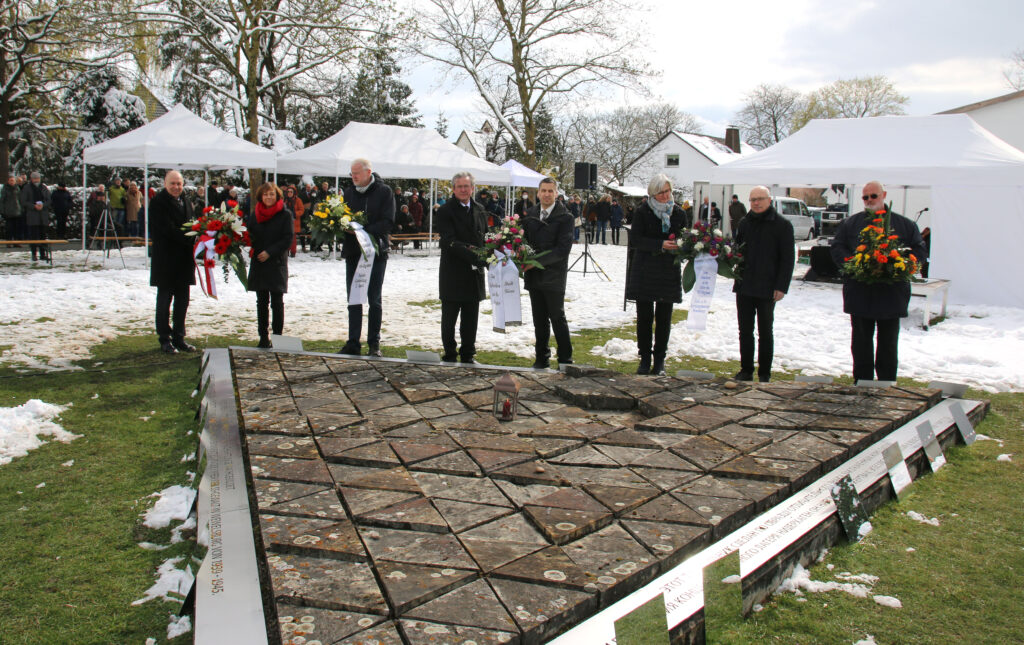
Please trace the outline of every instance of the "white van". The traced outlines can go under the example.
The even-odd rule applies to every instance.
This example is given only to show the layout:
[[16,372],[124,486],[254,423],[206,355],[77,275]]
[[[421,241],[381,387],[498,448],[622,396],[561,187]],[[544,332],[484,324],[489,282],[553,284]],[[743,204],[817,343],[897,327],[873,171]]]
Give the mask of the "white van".
[[792,223],[794,230],[794,237],[797,241],[814,239],[815,222],[805,203],[799,199],[788,197],[773,197],[773,205],[777,212]]

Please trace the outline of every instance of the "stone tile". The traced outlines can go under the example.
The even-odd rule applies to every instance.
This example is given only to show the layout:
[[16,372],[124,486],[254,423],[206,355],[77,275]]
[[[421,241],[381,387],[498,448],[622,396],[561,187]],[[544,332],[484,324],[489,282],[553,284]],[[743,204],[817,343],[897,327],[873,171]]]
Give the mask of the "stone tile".
[[467,407],[456,397],[448,393],[449,396],[421,403],[415,406],[415,410],[425,419],[431,419],[460,413],[466,411]]
[[[365,415],[368,411],[372,416],[373,427],[379,431],[384,432],[421,421],[423,418],[416,407],[409,405],[398,405],[390,401],[392,397],[397,399],[398,395],[374,395],[382,398],[374,399],[374,403],[368,404],[362,398],[357,402],[361,410]],[[385,403],[380,408],[367,410],[377,403]]]
[[518,513],[498,519],[459,534],[459,539],[483,571],[487,572],[547,546],[548,542]]
[[757,456],[764,456],[798,460],[813,460],[822,463],[823,470],[830,470],[838,466],[846,457],[848,453],[848,448],[824,440],[805,432],[797,432],[791,437],[767,447],[761,449],[750,454]]
[[257,415],[246,416],[244,424],[248,433],[256,433],[275,434],[302,437],[310,436],[311,429],[305,417],[297,414],[277,417],[265,417]]
[[550,463],[567,465],[582,466],[615,467],[620,465],[604,453],[597,450],[592,445],[584,445],[584,446],[554,458],[549,459]]
[[456,445],[442,435],[435,442],[417,439],[397,439],[389,441],[389,445],[402,463],[408,466],[458,449]]
[[385,620],[384,616],[348,611],[341,611],[289,605],[283,603],[278,605],[278,621],[282,645],[301,645],[316,641],[323,643],[335,643],[351,635],[379,624]]
[[[643,460],[642,459],[660,451],[657,449],[647,448],[629,447],[617,445],[595,445],[596,449],[613,460],[617,465],[628,466]],[[623,432],[620,431],[607,436],[612,436]],[[645,440],[649,446],[650,444],[649,440]]]
[[573,405],[565,405],[544,413],[541,417],[545,422],[552,423],[557,423],[569,421],[583,422],[592,416],[592,411]]
[[703,475],[703,471],[698,470],[696,467],[691,470],[673,470],[635,466],[630,469],[642,477],[645,481],[650,483],[664,491],[671,490]]
[[518,626],[522,630],[524,642],[542,642],[586,617],[597,607],[596,599],[593,594],[561,588],[503,579],[492,579],[491,584],[501,600],[509,609]]
[[366,553],[352,523],[347,520],[319,519],[267,514],[260,514],[261,531],[265,550],[283,553],[295,553],[315,557],[351,560],[365,560]]
[[710,522],[701,515],[688,507],[671,494],[666,493],[625,514],[624,519],[686,524],[695,526],[710,527]]
[[704,435],[691,437],[669,448],[672,452],[688,461],[698,468],[705,471],[710,470],[741,455],[740,451],[722,442],[708,436]]
[[719,478],[736,490],[742,495],[755,503],[755,512],[759,513],[777,504],[789,495],[790,488],[786,483],[747,479]]
[[553,423],[543,424],[533,427],[516,430],[516,435],[525,440],[532,438],[540,437],[556,439],[575,440],[579,440],[585,438],[584,434],[576,430],[576,426],[582,424],[575,424],[568,422]]
[[328,519],[343,520],[348,518],[344,507],[339,499],[338,494],[332,489],[317,491],[309,495],[269,505],[264,509],[275,514],[286,515],[296,515]]
[[454,535],[417,531],[370,527],[359,527],[358,530],[370,554],[375,561],[383,560],[397,562],[439,566],[444,568],[477,569],[476,565]]
[[416,493],[420,492],[419,486],[407,470],[403,467],[385,469],[339,464],[330,464],[329,469],[337,484],[362,488],[371,488]]
[[675,470],[694,470],[693,464],[679,457],[672,452],[667,450],[659,450],[646,455],[642,458],[635,461],[632,465],[640,467]]
[[343,640],[332,645],[404,645],[396,625],[390,621],[389,622],[379,625],[353,635]]
[[851,431],[865,434],[874,437],[882,433],[886,433],[893,428],[893,422],[888,419],[861,418],[846,416],[823,415],[815,418],[808,423],[806,427],[813,430],[828,430]]
[[322,485],[284,482],[276,480],[269,480],[254,478],[253,481],[258,505],[261,511],[278,503],[283,503],[329,489]]
[[452,532],[458,533],[489,522],[497,518],[511,514],[513,509],[506,506],[497,506],[437,498],[432,503],[448,524]]
[[775,383],[768,385],[758,383],[757,388],[764,392],[777,396],[784,399],[795,399],[815,390],[816,386],[805,384],[792,384]]
[[561,487],[552,485],[542,484],[530,484],[524,485],[505,480],[495,479],[494,482],[501,490],[507,498],[511,500],[514,505],[518,507],[533,503],[537,500],[547,496],[561,489]]
[[391,528],[442,533],[449,533],[448,524],[427,498],[415,498],[384,508],[365,513],[357,517],[361,524],[380,526]]
[[671,491],[673,493],[686,493],[704,496],[743,499],[750,499],[729,483],[736,481],[717,477],[710,475],[706,475],[686,483]]
[[847,447],[852,455],[860,452],[874,441],[873,435],[861,432],[840,430],[823,430],[821,431],[811,431],[809,434],[834,444]]
[[486,474],[509,466],[533,459],[533,453],[515,452],[476,448],[465,451],[479,466]]
[[472,411],[469,411],[449,416],[436,418],[431,420],[431,425],[438,429],[447,430],[457,430],[475,432],[488,432],[498,434],[506,433],[502,423],[495,419],[491,414]]
[[595,484],[583,486],[584,490],[600,502],[618,517],[649,501],[662,493],[658,488],[648,485],[636,488]]
[[594,444],[637,448],[660,449],[660,445],[645,436],[641,433],[634,430],[626,429],[622,429],[611,433],[605,434],[592,440]]
[[[450,390],[459,394],[482,390],[487,390],[489,393],[493,391],[493,384],[489,381],[474,375],[468,375],[458,378],[449,378],[444,381]],[[493,378],[496,380],[501,374],[495,374]],[[488,371],[488,374],[493,374],[493,372]]]
[[596,511],[588,510],[578,510],[526,505],[523,509],[523,513],[541,532],[547,539],[555,544],[561,545],[566,544],[609,524],[613,518],[612,514],[607,510]]
[[331,485],[333,481],[326,465],[320,460],[281,458],[258,455],[251,455],[250,460],[250,466],[253,477],[278,480]]
[[594,484],[640,488],[646,487],[648,484],[646,480],[631,469],[620,467],[612,468],[600,467],[567,466],[563,465],[559,467],[563,476],[569,481],[578,486],[584,486]]
[[400,465],[400,461],[386,441],[377,441],[360,445],[341,452],[324,456],[331,462],[379,468],[391,468]]
[[765,446],[772,442],[773,438],[771,434],[756,428],[749,428],[736,424],[730,424],[709,432],[706,436],[721,442],[743,453],[749,453]]
[[583,491],[573,488],[566,487],[534,500],[531,505],[567,509],[603,512],[607,510],[605,506]]
[[237,378],[237,387],[239,399],[247,403],[256,403],[261,401],[289,396],[291,395],[291,389],[283,379],[277,380],[246,378]]
[[[346,414],[326,413],[320,410],[317,410],[306,415],[308,422],[314,433],[320,436],[346,436],[343,432],[335,434],[335,431],[357,425],[361,423],[365,423],[365,418],[357,414]],[[358,432],[356,433],[349,433],[347,436],[359,436]]]
[[534,484],[558,486],[568,484],[567,480],[561,475],[557,467],[542,461],[528,461],[496,470],[489,475],[493,478],[504,479],[522,485],[530,485]]
[[375,489],[361,489],[341,486],[339,491],[352,515],[356,517],[392,506],[398,503],[418,498],[414,493],[403,491],[390,491]]
[[578,378],[566,379],[555,386],[556,393],[568,402],[582,408],[598,410],[628,410],[636,406],[636,399],[614,387],[608,379],[590,378]]
[[586,572],[573,562],[568,557],[560,547],[550,546],[518,559],[491,572],[490,579],[507,578],[526,582],[590,592],[597,592],[596,577]]
[[[597,576],[596,584],[602,593],[602,603],[611,602],[650,581],[657,573],[658,559],[617,524],[612,524],[598,532],[588,535],[573,543],[562,548],[568,557],[585,571]],[[629,582],[620,586],[625,581]]]
[[742,456],[714,469],[714,474],[726,477],[734,477],[748,479],[757,479],[788,484],[795,490],[800,488],[811,480],[813,475],[820,472],[820,465],[816,462],[806,462],[754,457],[750,456]]
[[529,443],[536,453],[543,458],[548,459],[560,456],[586,444],[581,440],[552,438],[542,437],[524,437],[520,436],[520,438]]
[[[509,499],[495,483],[487,479],[420,472],[414,472],[413,476],[424,493],[429,497],[473,502],[508,507],[512,506]],[[515,486],[506,482],[502,482],[510,486]]]
[[434,389],[428,386],[407,386],[409,387],[398,386],[398,393],[411,404],[419,405],[423,403],[451,397],[453,393],[446,388],[438,389]]
[[752,500],[732,498],[703,496],[684,492],[677,492],[672,495],[685,504],[691,509],[703,517],[712,527],[712,539],[718,539],[727,535],[752,519],[755,513],[755,506]]
[[376,565],[377,571],[385,592],[396,615],[402,615],[410,608],[430,601],[476,578],[476,571],[384,561],[378,561]]
[[698,430],[691,425],[672,414],[662,414],[648,419],[635,425],[635,429],[639,431],[666,433],[693,434],[698,434]]
[[468,408],[472,410],[486,411],[490,410],[493,405],[493,393],[489,391],[477,391],[464,393],[457,395],[458,399]]
[[333,559],[317,558],[291,554],[282,554],[270,552],[267,557],[273,595],[278,602],[284,601],[290,604],[312,605],[322,608],[387,616],[388,608],[370,567],[365,562],[350,562]]
[[699,433],[704,433],[727,424],[733,421],[731,417],[715,408],[704,405],[698,405],[696,406],[687,408],[673,412],[672,415],[678,418],[691,426]]
[[488,630],[472,627],[449,625],[417,620],[400,620],[400,626],[408,641],[409,645],[434,645],[442,643],[460,644],[493,645],[505,644],[518,642],[518,634],[504,631]]
[[439,597],[409,610],[401,617],[406,620],[415,619],[450,625],[457,625],[519,634],[519,630],[502,603],[494,593],[487,581],[480,579],[462,586]]
[[316,442],[326,461],[334,461],[347,451],[364,445],[373,443],[379,440],[378,436],[374,433],[368,431],[362,430],[359,432],[365,436],[348,437],[316,436]]
[[640,520],[622,520],[621,525],[640,543],[658,558],[666,560],[665,567],[671,567],[709,545],[711,541],[711,528],[690,525]]
[[572,429],[587,439],[593,440],[599,437],[620,429],[620,427],[603,423],[593,422],[579,422],[571,424]]
[[656,417],[668,414],[697,404],[694,399],[685,400],[688,398],[672,392],[661,392],[639,399],[638,404],[639,410],[648,417]]
[[416,463],[411,466],[413,470],[461,476],[479,476],[482,472],[479,466],[461,449]]
[[517,452],[533,454],[534,450],[530,443],[514,436],[504,436],[481,432],[470,432],[451,429],[447,432],[452,439],[465,449],[485,449],[494,451]]

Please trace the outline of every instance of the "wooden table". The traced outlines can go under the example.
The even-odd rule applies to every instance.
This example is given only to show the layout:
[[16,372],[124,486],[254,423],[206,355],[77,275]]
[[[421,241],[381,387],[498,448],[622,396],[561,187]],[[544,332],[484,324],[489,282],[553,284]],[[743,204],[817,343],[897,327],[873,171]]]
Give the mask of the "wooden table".
[[911,297],[924,297],[923,318],[923,329],[930,329],[932,301],[934,297],[941,295],[941,309],[938,317],[945,317],[947,312],[948,291],[951,281],[943,279],[929,279],[924,282],[917,282],[911,283]]

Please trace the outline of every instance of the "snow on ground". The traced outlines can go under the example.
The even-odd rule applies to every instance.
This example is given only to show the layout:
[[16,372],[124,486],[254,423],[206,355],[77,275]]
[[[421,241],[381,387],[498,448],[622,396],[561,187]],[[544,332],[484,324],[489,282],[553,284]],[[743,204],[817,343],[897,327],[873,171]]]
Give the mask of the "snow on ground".
[[189,518],[189,513],[196,495],[195,489],[178,485],[174,485],[152,495],[159,498],[153,506],[147,510],[143,524],[148,528],[159,529],[169,526],[172,520],[184,521]]
[[180,596],[188,590],[194,578],[190,566],[186,565],[184,569],[178,568],[178,564],[182,561],[184,557],[176,557],[164,561],[158,568],[156,581],[145,593],[144,597],[133,601],[130,605],[137,606],[156,598],[172,601],[180,601],[182,598],[176,598],[172,594]]
[[0,466],[7,464],[15,458],[27,455],[28,451],[36,449],[47,442],[41,438],[45,436],[64,443],[68,443],[82,436],[69,433],[52,420],[68,407],[46,403],[37,399],[31,399],[24,404],[9,408],[0,408]]
[[1012,462],[1012,453],[1006,454],[1008,453],[1004,453],[997,456],[997,461],[1006,462]]
[[937,527],[941,525],[938,519],[934,517],[929,519],[928,517],[915,511],[911,510],[906,512],[907,517],[917,522]]
[[[101,254],[93,252],[84,271],[81,251],[55,251],[53,269],[41,264],[32,267],[26,253],[11,252],[0,255],[4,266],[0,281],[0,324],[4,329],[0,361],[33,369],[65,369],[75,360],[88,358],[90,347],[123,333],[152,332],[155,290],[149,286],[142,249],[132,248],[123,252],[128,268],[124,270],[116,252],[100,267]],[[920,328],[922,299],[914,298],[909,318],[903,320],[900,341],[900,376],[925,381],[936,379],[967,383],[991,391],[1024,391],[1024,309],[950,305],[947,319],[926,331]],[[849,319],[843,312],[839,286],[794,281],[789,294],[775,309],[775,369],[837,376],[850,373]],[[440,307],[437,303],[437,251],[430,257],[422,252],[390,255],[385,281],[383,344],[418,344],[440,350]],[[289,264],[291,273],[286,301],[285,333],[309,340],[326,339],[345,340],[347,325],[343,263],[300,252]],[[626,252],[623,246],[591,246],[593,257],[611,278],[609,283],[593,274],[570,273],[566,299],[566,311],[571,330],[634,325],[635,308],[622,311]],[[673,329],[668,358],[692,355],[715,360],[739,360],[734,303],[730,281],[719,277],[706,331],[693,332],[680,323]],[[237,334],[256,340],[254,295],[244,292],[233,275],[228,284],[219,283],[220,300],[208,299],[195,287],[188,316],[190,339],[201,341],[206,335]],[[525,291],[523,305],[525,324],[502,335],[490,330],[488,302],[483,304],[477,346],[511,351],[526,358],[533,355],[533,330]],[[625,360],[636,360],[635,342],[617,337],[596,348],[575,346],[576,362],[586,362],[587,352]],[[574,246],[572,260],[578,257],[582,247]],[[797,265],[798,277],[805,265]]]
[[871,595],[872,586],[878,582],[879,577],[869,574],[852,574],[845,572],[834,575],[839,581],[823,581],[811,580],[809,571],[798,563],[792,573],[790,578],[784,579],[774,593],[776,594],[790,592],[802,597],[804,591],[811,593],[821,593],[833,591],[842,591],[859,598],[866,598],[870,596],[877,604],[893,608],[901,608],[902,604],[898,599],[892,596],[878,595]]

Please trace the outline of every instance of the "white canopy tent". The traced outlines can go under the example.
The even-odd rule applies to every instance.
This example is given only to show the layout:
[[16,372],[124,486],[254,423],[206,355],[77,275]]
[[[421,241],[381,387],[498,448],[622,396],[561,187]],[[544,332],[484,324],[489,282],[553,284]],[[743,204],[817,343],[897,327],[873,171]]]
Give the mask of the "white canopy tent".
[[[220,170],[230,168],[258,168],[272,170],[276,168],[276,156],[274,152],[232,135],[205,121],[179,103],[164,115],[134,130],[115,138],[90,147],[84,150],[83,188],[86,188],[86,165],[129,166],[140,166],[144,168],[144,192],[148,214],[148,172],[150,167],[180,169]],[[83,203],[83,251],[85,247],[85,216]],[[145,237],[148,241],[148,216],[145,222]]]
[[713,169],[711,180],[716,184],[755,184],[790,186],[826,186],[839,183],[862,185],[876,179],[891,188],[931,187],[932,238],[930,276],[951,279],[951,298],[958,302],[1024,307],[1024,282],[1002,279],[1016,274],[1014,253],[1006,253],[993,241],[1024,239],[1024,153],[996,137],[966,116],[961,114],[914,117],[880,117],[857,119],[815,120],[790,137],[762,151]]
[[511,186],[516,187],[524,187],[535,188],[539,186],[540,181],[547,176],[537,172],[529,168],[515,160],[508,160],[499,167],[507,169],[511,174]]

